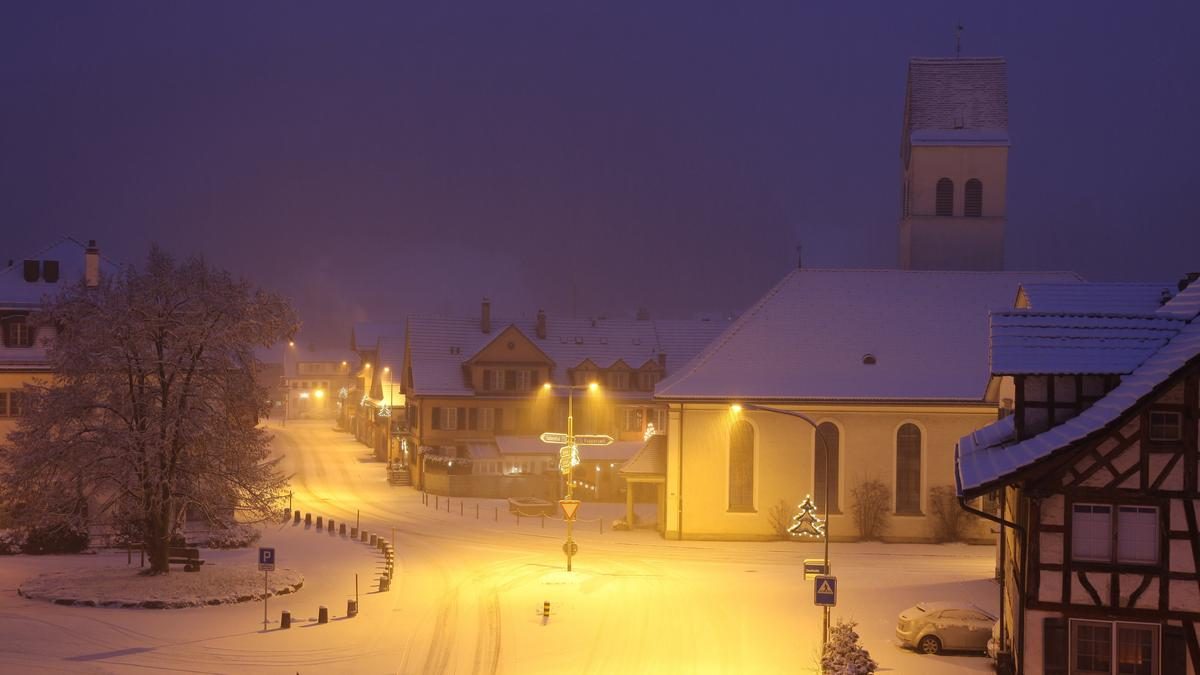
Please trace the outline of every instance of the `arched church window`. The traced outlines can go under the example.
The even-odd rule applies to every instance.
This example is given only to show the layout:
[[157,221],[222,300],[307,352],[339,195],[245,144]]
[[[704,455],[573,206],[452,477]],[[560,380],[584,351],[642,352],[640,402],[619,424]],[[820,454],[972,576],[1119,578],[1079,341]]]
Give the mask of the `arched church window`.
[[980,180],[972,178],[966,182],[965,187],[964,210],[964,215],[970,217],[982,217],[983,188]]
[[731,426],[729,445],[729,511],[754,511],[754,429],[746,420],[739,420]]
[[[839,496],[839,479],[840,433],[837,426],[826,421],[817,427],[814,451],[814,497],[819,508],[824,509],[827,497],[829,513],[840,513]],[[826,492],[826,478],[828,482],[828,496]],[[828,476],[826,476],[826,466],[828,462]]]
[[907,422],[898,429],[896,437],[896,514],[921,514],[921,430],[913,424]]
[[936,189],[936,193],[935,212],[937,216],[953,216],[954,194],[954,184],[951,179],[943,177],[937,182]]

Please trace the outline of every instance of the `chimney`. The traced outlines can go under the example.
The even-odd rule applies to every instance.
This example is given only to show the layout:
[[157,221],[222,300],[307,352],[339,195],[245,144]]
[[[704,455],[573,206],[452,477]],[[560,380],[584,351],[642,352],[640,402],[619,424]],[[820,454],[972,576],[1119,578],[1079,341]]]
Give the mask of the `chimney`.
[[95,240],[89,240],[88,245],[85,251],[85,273],[84,275],[86,286],[90,288],[98,287],[100,279],[100,266],[99,251]]
[[1177,283],[1177,289],[1181,292],[1187,288],[1192,283],[1200,279],[1200,272],[1189,272]]
[[543,309],[539,309],[537,313],[536,324],[536,335],[538,339],[545,340],[547,336],[546,319],[546,315]]
[[666,368],[667,354],[664,352],[659,352],[657,356],[658,364],[665,372]]
[[636,320],[641,321],[648,321],[650,318],[650,314],[648,309],[644,307],[638,307],[636,315]]
[[480,324],[481,332],[485,334],[490,334],[491,330],[491,323],[490,300],[485,297],[481,303],[481,319]]

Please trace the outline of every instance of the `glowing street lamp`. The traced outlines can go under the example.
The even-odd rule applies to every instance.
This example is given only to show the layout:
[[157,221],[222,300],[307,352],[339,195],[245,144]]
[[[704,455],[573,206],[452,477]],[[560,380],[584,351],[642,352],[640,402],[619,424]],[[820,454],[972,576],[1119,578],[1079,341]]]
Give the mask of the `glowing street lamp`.
[[[784,415],[800,419],[807,423],[814,429],[817,440],[820,443],[824,459],[824,519],[822,523],[814,523],[811,531],[818,531],[824,542],[824,573],[829,574],[831,569],[829,558],[829,530],[830,526],[829,513],[829,473],[830,457],[828,445],[816,422],[805,414],[795,411],[749,403],[743,404],[733,403],[729,409],[734,416],[744,411],[758,411]],[[829,606],[823,607],[823,645],[828,643],[830,623]],[[811,532],[804,528],[798,528],[794,535],[812,536]],[[811,497],[806,496],[802,511],[812,507]]]
[[593,393],[599,391],[599,386],[595,381],[585,385],[554,384],[546,381],[541,388],[548,392],[554,389],[566,390],[568,395],[567,433],[546,432],[540,435],[542,442],[561,445],[559,467],[567,485],[566,499],[560,500],[567,526],[566,540],[563,549],[567,557],[567,570],[572,572],[572,559],[579,548],[573,539],[573,525],[580,502],[574,498],[574,486],[573,473],[575,468],[580,462],[578,445],[609,445],[615,440],[609,435],[578,435],[574,433],[573,414],[573,393],[577,390],[586,390]]

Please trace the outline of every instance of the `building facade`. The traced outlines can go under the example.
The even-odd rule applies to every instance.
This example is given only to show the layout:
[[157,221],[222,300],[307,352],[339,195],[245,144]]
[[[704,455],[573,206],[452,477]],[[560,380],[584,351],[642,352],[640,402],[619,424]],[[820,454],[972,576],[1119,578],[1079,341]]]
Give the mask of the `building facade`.
[[286,419],[335,419],[339,416],[340,392],[354,385],[351,362],[356,360],[354,352],[343,349],[333,349],[319,350],[301,347],[293,342],[286,345],[283,363],[283,400],[276,403],[276,411]]
[[1038,675],[1146,673],[1152,675],[1193,674],[1200,670],[1200,526],[1197,441],[1200,411],[1200,284],[1182,285],[1181,292],[1131,301],[1138,293],[1095,285],[1089,297],[1078,296],[1083,287],[1064,296],[1052,293],[1042,309],[1001,313],[992,317],[993,374],[1014,380],[1015,414],[960,440],[955,458],[958,493],[966,499],[997,490],[1001,495],[1001,617],[998,651],[1003,672]]

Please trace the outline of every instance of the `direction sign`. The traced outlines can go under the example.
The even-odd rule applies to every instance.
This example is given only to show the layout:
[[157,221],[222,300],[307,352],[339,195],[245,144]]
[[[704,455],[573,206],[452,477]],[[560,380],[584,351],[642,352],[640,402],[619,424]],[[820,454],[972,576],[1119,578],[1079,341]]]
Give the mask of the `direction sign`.
[[275,548],[270,548],[260,547],[258,550],[258,566],[260,571],[274,571],[276,559],[275,554]]
[[574,440],[577,445],[607,446],[611,444],[615,441],[611,436],[605,435],[575,435]]
[[564,513],[565,520],[570,521],[574,521],[580,504],[580,500],[568,499],[559,500],[559,503]]
[[566,444],[568,440],[567,434],[550,432],[545,432],[540,435],[540,440],[545,443],[552,444]]
[[814,597],[814,602],[815,606],[832,607],[836,606],[837,590],[837,578],[833,576],[821,575],[815,576]]

